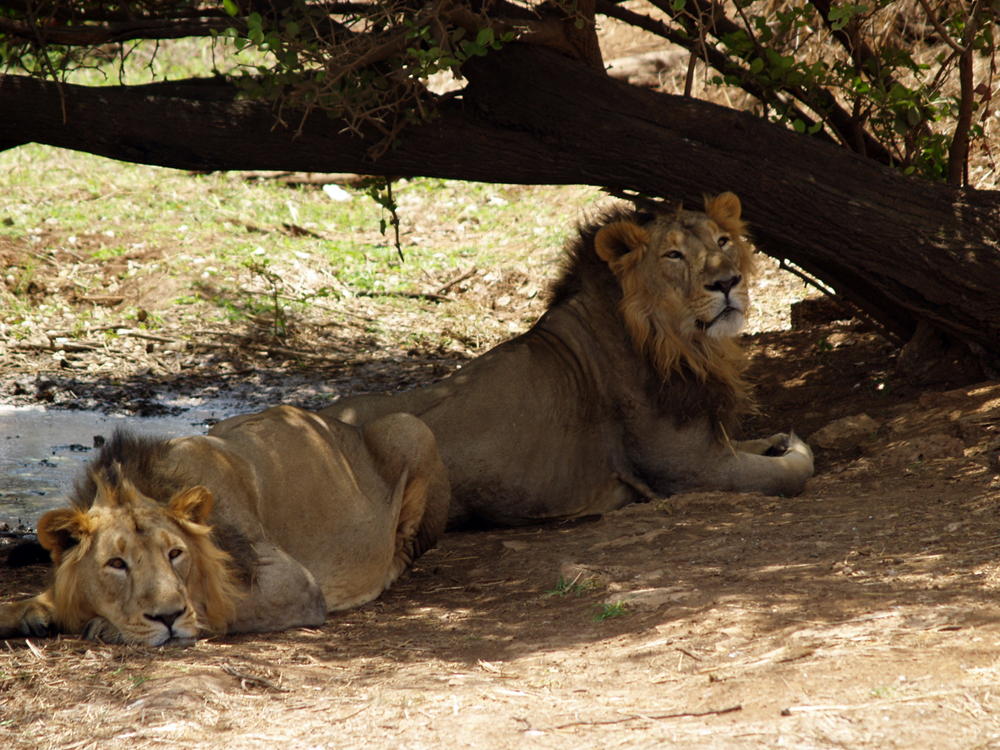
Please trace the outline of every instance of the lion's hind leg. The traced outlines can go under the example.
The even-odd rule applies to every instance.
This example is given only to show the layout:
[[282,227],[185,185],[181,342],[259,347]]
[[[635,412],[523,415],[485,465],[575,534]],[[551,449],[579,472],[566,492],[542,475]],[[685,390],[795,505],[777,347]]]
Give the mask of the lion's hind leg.
[[385,416],[365,426],[363,433],[366,444],[373,455],[380,474],[394,488],[393,503],[399,505],[398,518],[396,526],[394,555],[386,574],[385,587],[389,587],[417,558],[435,544],[445,527],[450,499],[450,487],[445,469],[438,452],[435,438],[426,424],[412,415],[399,413]]

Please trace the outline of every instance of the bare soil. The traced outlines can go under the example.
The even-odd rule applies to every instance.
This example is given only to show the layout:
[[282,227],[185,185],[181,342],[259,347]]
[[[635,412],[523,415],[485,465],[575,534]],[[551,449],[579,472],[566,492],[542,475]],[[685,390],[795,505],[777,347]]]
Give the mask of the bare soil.
[[[746,425],[748,434],[794,428],[814,441],[819,471],[799,498],[698,492],[631,507],[597,518],[543,527],[448,534],[400,583],[375,603],[329,619],[323,628],[201,641],[192,647],[141,648],[100,645],[69,637],[0,643],[0,743],[11,748],[270,747],[760,747],[988,747],[1000,741],[1000,383],[909,385],[895,368],[895,348],[855,320],[816,322],[798,330],[766,330],[769,318],[787,317],[787,278],[770,269],[757,297],[765,312],[747,341],[761,409]],[[195,334],[196,322],[155,339],[124,335],[88,348],[86,334],[59,342],[58,321],[34,344],[9,340],[0,349],[0,401],[154,412],[164,390],[242,394],[249,409],[281,400],[316,406],[347,390],[376,390],[438,377],[475,350],[384,347],[377,357],[363,325],[324,326],[320,310],[295,322],[294,333],[278,346],[262,326],[228,331],[229,339]],[[447,293],[479,304],[495,338],[538,309],[538,277],[513,272],[472,275]],[[44,584],[47,568],[0,568],[0,599],[31,595]],[[69,308],[101,302],[72,299],[58,282],[78,260],[67,257],[38,270],[38,295],[63,295]],[[358,298],[351,304],[358,319],[394,314],[379,300]],[[405,327],[433,326],[444,302],[427,301],[421,318]],[[86,268],[113,281],[117,260]],[[839,432],[827,425],[866,413]],[[2,247],[10,262],[25,248]]]

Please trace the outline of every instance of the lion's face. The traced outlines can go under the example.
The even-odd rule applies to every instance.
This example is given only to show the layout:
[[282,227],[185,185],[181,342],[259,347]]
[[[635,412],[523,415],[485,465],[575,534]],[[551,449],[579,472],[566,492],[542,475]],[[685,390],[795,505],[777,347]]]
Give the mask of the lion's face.
[[691,340],[700,334],[718,338],[735,336],[742,328],[749,308],[748,277],[750,270],[750,249],[742,236],[744,228],[740,218],[740,202],[733,193],[725,193],[706,201],[706,213],[688,211],[656,216],[643,222],[619,221],[601,229],[595,240],[597,252],[610,264],[621,282],[625,294],[641,294],[647,304],[660,309],[671,318],[679,334]]
[[94,504],[85,511],[68,507],[47,513],[39,523],[39,539],[50,551],[57,566],[53,591],[61,619],[73,629],[82,628],[85,634],[105,640],[157,646],[172,640],[191,640],[199,633],[199,602],[193,601],[190,584],[207,530],[203,523],[211,508],[211,495],[201,486],[180,493],[164,506],[143,495],[126,479],[113,488],[95,476],[98,489]]
[[724,193],[716,197],[706,199],[705,212],[682,211],[651,217],[615,221],[601,228],[595,236],[595,250],[613,271],[622,288],[621,313],[637,348],[648,351],[664,376],[684,361],[702,375],[715,364],[711,342],[731,339],[742,329],[749,307],[748,278],[752,268],[752,249],[745,239],[739,199],[733,193]]
[[749,306],[746,274],[740,263],[739,240],[702,213],[684,212],[674,217],[657,217],[645,228],[649,236],[649,250],[642,258],[640,272],[660,288],[678,313],[678,322],[681,333],[691,338],[700,331],[711,337],[735,336],[742,329]]

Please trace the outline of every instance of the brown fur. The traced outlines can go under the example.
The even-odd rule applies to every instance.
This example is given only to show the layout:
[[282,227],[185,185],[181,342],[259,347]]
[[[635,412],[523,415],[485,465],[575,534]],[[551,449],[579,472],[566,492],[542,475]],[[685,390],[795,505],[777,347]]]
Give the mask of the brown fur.
[[674,211],[652,216],[617,208],[582,228],[567,252],[560,277],[553,286],[547,311],[529,331],[479,357],[440,382],[402,393],[347,398],[320,413],[362,425],[388,411],[415,413],[433,429],[453,483],[452,523],[518,524],[604,512],[635,499],[638,486],[663,495],[688,488],[753,490],[776,493],[797,493],[812,470],[812,452],[795,436],[775,435],[742,448],[727,439],[737,417],[751,407],[750,389],[743,377],[744,358],[736,338],[748,308],[753,259],[737,196],[727,193],[706,199],[705,212]]
[[39,540],[56,563],[51,587],[32,599],[0,607],[0,636],[40,635],[53,630],[104,640],[158,645],[171,639],[189,640],[202,633],[251,632],[322,623],[327,611],[352,607],[372,599],[393,582],[413,560],[433,544],[444,526],[448,501],[448,483],[429,429],[410,415],[390,415],[361,430],[291,407],[277,408],[220,422],[207,436],[163,440],[116,432],[77,484],[68,506],[45,513],[38,525]]

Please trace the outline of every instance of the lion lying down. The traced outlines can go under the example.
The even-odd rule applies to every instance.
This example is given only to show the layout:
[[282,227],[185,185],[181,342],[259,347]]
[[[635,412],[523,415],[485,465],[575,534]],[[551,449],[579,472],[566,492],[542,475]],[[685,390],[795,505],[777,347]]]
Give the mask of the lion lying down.
[[414,559],[435,543],[445,524],[449,497],[447,477],[430,430],[414,416],[394,413],[359,429],[287,405],[219,422],[206,436],[171,439],[141,438],[119,431],[102,449],[73,493],[70,506],[45,513],[38,525],[39,540],[50,552],[56,567],[51,586],[33,599],[0,607],[0,637],[68,632],[99,640],[153,645],[193,639],[200,634],[270,631],[322,623],[327,612],[359,605],[378,597]]
[[449,517],[454,525],[475,521],[499,524],[519,524],[605,512],[638,498],[696,489],[751,491],[788,495],[798,493],[814,470],[810,447],[791,433],[740,443],[729,440],[738,419],[750,406],[749,388],[742,378],[744,360],[736,339],[749,307],[748,283],[753,263],[737,196],[725,193],[706,200],[704,212],[674,211],[656,215],[619,210],[584,228],[568,250],[562,275],[552,289],[548,310],[531,330],[481,356],[441,382],[399,394],[348,397],[320,413],[360,425],[393,411],[413,412],[432,428],[451,479],[453,499]]

